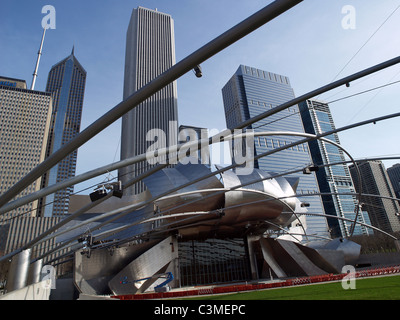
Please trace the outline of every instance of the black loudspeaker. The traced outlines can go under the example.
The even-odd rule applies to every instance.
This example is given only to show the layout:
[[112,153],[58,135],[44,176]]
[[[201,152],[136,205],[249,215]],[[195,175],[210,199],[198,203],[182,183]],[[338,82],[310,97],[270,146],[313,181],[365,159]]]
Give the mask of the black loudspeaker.
[[96,191],[90,194],[90,198],[92,202],[93,202],[102,198],[106,196],[107,194],[108,193],[104,190],[100,189],[101,190],[96,190]]
[[122,198],[123,194],[123,190],[122,189],[115,186],[114,187],[113,192],[113,196],[120,198]]
[[113,184],[113,196],[120,198],[122,198],[123,194],[123,189],[121,181],[118,181],[118,183]]

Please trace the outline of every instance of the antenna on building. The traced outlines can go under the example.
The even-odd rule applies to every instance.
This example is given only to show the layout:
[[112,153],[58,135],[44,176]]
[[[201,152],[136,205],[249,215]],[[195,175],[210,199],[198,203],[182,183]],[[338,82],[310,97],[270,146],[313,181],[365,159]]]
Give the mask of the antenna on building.
[[40,46],[38,53],[38,55],[35,68],[34,70],[32,82],[30,90],[34,90],[36,80],[37,76],[38,69],[41,55],[42,53],[42,49],[45,35],[46,29],[47,28],[43,28],[43,33]]

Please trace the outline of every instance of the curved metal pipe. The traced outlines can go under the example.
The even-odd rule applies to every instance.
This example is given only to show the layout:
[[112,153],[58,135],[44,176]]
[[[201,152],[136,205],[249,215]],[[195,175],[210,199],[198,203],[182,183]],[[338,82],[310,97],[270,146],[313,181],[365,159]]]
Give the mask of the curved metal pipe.
[[[263,203],[276,200],[281,200],[293,197],[306,196],[311,197],[315,196],[328,195],[349,195],[356,196],[352,193],[315,193],[313,194],[298,194],[294,195],[270,199],[265,199],[234,205],[221,209],[216,209],[206,212],[201,212],[201,214],[212,214],[219,213],[222,209],[222,211],[231,209],[239,207],[243,207],[248,205],[255,204]],[[173,217],[177,217],[181,216],[197,214],[196,212],[188,212],[186,213],[180,213],[164,215],[159,214],[158,216],[151,218],[147,218],[140,221],[135,222],[131,224],[116,228],[112,230],[105,231],[105,233],[110,234],[115,234],[131,227],[145,223],[157,220],[161,220]],[[208,190],[202,190],[186,192],[179,195],[173,195],[176,196],[183,196],[192,194],[196,193],[209,192],[216,189],[210,189]],[[374,229],[387,235],[390,235],[384,231],[380,229],[364,223],[357,221],[355,221],[356,224],[360,224]],[[383,197],[376,195],[366,194],[362,194],[362,196],[366,197],[370,196],[375,197],[385,198],[393,200],[400,200],[395,198],[387,197]],[[336,217],[346,221],[352,221],[354,224],[354,220],[348,218],[344,218],[332,215],[327,215],[327,217]],[[224,191],[222,192],[233,191],[230,189],[219,189],[218,191]],[[245,190],[252,192],[263,193],[263,192],[255,190]],[[307,213],[295,213],[298,215],[307,215]],[[103,234],[99,234],[94,236],[96,238],[99,236],[103,236]],[[306,232],[303,227],[304,235],[307,236]],[[160,228],[165,228],[165,226],[160,226]],[[392,236],[392,238],[397,240],[398,239]],[[263,222],[270,223],[269,221],[265,221]],[[167,210],[163,212],[167,212],[171,210]],[[290,207],[288,208],[292,211]],[[297,220],[299,218],[296,216]],[[251,182],[251,184],[255,182]]]
[[[167,155],[170,153],[176,153],[180,147],[184,145],[189,148],[198,146],[201,143],[208,143],[213,144],[221,141],[220,139],[216,140],[215,137],[221,138],[223,137],[222,133],[208,139],[198,140],[167,148],[163,148],[148,154],[142,154],[138,156],[104,166],[48,187],[24,197],[20,198],[1,207],[0,208],[0,215],[5,213],[18,207],[45,196],[51,193],[73,185],[79,182],[82,182],[105,173],[145,160],[146,157],[153,158],[159,155]],[[315,135],[315,138],[307,138],[267,152],[256,156],[252,159],[256,160],[262,157],[314,140],[342,131],[368,124],[393,118],[400,116],[400,112],[367,120],[343,127],[321,134]],[[234,164],[219,170],[218,170],[211,174],[195,180],[183,185],[178,189],[174,189],[173,192],[190,185],[236,167]],[[232,132],[226,129],[230,134],[224,135],[228,139]]]
[[274,19],[286,11],[303,1],[301,0],[276,0],[216,38],[167,70],[113,108],[56,151],[7,191],[0,196],[0,207],[8,202],[29,185],[39,178],[46,172],[69,154],[81,146],[142,102],[169,84],[193,69],[211,57],[252,32],[268,22]]
[[[39,243],[43,242],[67,232],[56,233],[49,237],[45,238],[45,236],[56,230],[66,223],[65,221],[55,226],[40,236],[31,241],[27,246],[26,244],[23,248],[26,248]],[[307,137],[311,139],[314,139],[318,136],[310,134],[293,132],[252,132],[255,136],[274,135],[279,135],[300,136]],[[108,213],[95,218],[89,219],[85,224],[96,221],[96,220],[110,216],[115,215],[124,211],[134,209],[129,206],[123,208],[112,211]],[[325,137],[320,137],[319,139],[331,144],[333,144],[345,152],[356,166],[356,164],[350,154],[341,146],[328,139],[323,138]],[[247,136],[248,133],[242,133],[240,134],[232,135],[225,137],[225,140],[228,141],[232,139],[240,137],[241,138]],[[155,201],[157,197],[143,203],[133,205],[137,209],[140,207]],[[189,185],[194,183],[198,180],[203,180],[209,176],[213,176],[218,173],[215,172],[205,177],[198,179],[188,184]],[[7,257],[11,256],[17,253],[22,251],[22,248],[17,250],[8,254]],[[111,220],[113,221],[121,217],[120,215]],[[179,186],[181,187],[176,188],[177,191],[185,186]],[[228,170],[226,167],[224,170],[219,170],[222,172]],[[102,223],[99,228],[105,224],[107,223]],[[198,147],[198,141],[195,141]],[[165,165],[160,167],[161,168],[165,167]],[[133,179],[134,182],[138,179]],[[175,191],[173,189],[170,193]],[[149,170],[151,171],[155,169]],[[124,213],[126,214],[130,212]],[[82,225],[76,227],[80,227]]]
[[[64,181],[48,188],[52,188],[51,191],[46,191],[47,188],[27,196],[21,198],[10,203],[0,207],[0,214],[3,214],[22,205],[30,202],[51,193],[62,189],[68,186],[74,185],[77,181],[81,182],[86,180],[86,173]],[[261,154],[253,158],[255,160],[298,145],[336,133],[364,125],[393,118],[400,116],[400,113],[395,113],[389,115],[375,118],[343,127],[321,134],[316,135],[316,138],[307,138]],[[132,164],[141,161],[135,161],[139,158],[145,158],[147,154],[142,154],[142,155],[131,158],[96,169],[89,172],[91,177],[96,174],[100,175],[127,165],[126,163]],[[233,164],[203,177],[192,181],[172,190],[171,193],[185,187],[206,179],[215,175],[236,167],[238,165]],[[188,147],[195,147],[200,143],[207,142],[211,143],[220,142],[220,140],[216,141],[208,139],[201,139],[184,145]],[[170,154],[168,150],[175,152],[179,150],[178,146],[167,148],[165,148],[158,150],[160,155]],[[111,167],[115,169],[110,169]]]
[[[77,240],[80,236],[80,235],[58,245],[49,252],[46,253],[32,261],[33,263],[38,259],[42,259],[50,254],[63,249],[70,243]],[[375,230],[388,236],[395,240],[399,240],[398,239],[382,230],[376,227],[357,221],[356,223]],[[336,218],[340,220],[348,221],[353,222],[352,219],[340,217],[332,215],[315,214],[305,213],[298,213],[301,215],[309,215],[322,216],[332,218]],[[118,230],[110,230],[105,232],[101,234],[96,235],[95,237],[104,237],[108,236],[113,233],[116,233],[122,231],[119,226]],[[266,200],[259,200],[252,202],[241,204],[242,206],[249,205],[254,203],[258,203],[272,201],[276,199],[268,199]],[[325,195],[332,194],[337,195],[341,195],[341,193],[320,193],[318,194],[306,194],[300,196],[308,196]],[[113,242],[112,245],[116,245],[133,240],[131,239],[126,239]],[[125,227],[124,229],[131,227],[137,224],[146,223],[144,220],[130,225]],[[164,228],[170,225],[177,224],[175,222],[167,225],[159,226]],[[380,197],[376,195],[363,194],[363,196],[373,196]],[[344,195],[353,195],[355,194],[349,193],[344,193]],[[156,235],[157,229],[151,233]],[[186,218],[189,219],[196,218],[196,216],[192,217]],[[268,221],[263,221],[266,223],[273,224]],[[216,214],[219,210],[213,210]],[[84,246],[82,246],[74,249],[76,250]],[[304,234],[306,236],[314,236],[310,235]],[[134,238],[140,238],[138,234],[138,236]],[[292,197],[299,196],[300,195],[296,195]],[[192,224],[197,225],[198,223]],[[174,229],[179,228],[178,226]],[[240,205],[235,205],[236,207]],[[75,252],[73,250],[71,253]],[[208,213],[212,213],[211,211]]]
[[[307,138],[287,145],[267,152],[259,155],[253,158],[255,160],[260,158],[274,153],[280,151],[290,148],[299,144],[305,143],[313,140],[323,138],[324,136],[367,124],[392,118],[400,116],[400,113],[395,113],[389,115],[375,118],[357,123],[337,129],[327,132],[323,134],[319,134],[312,138]],[[137,209],[147,204],[173,192],[174,192],[198,182],[206,179],[233,168],[238,165],[232,165],[216,171],[197,179],[173,189],[149,200],[149,201],[140,203],[135,205],[129,206],[109,212],[107,216],[115,215],[120,213],[113,221],[119,218],[125,214],[128,214],[130,210]],[[198,145],[199,141],[203,141],[206,139],[196,141],[192,144],[193,146]],[[8,255],[16,254],[22,250],[17,250]],[[1,263],[3,257],[0,260]],[[127,212],[124,213],[125,209]],[[297,172],[301,170],[296,170]]]
[[[98,175],[126,166],[126,163],[132,164],[130,160],[138,157],[134,157],[129,159],[108,165],[91,171],[64,181],[55,185],[45,188],[37,192],[16,200],[0,208],[0,214],[3,214],[20,206],[45,196],[51,193],[62,189],[68,186],[71,186],[78,182],[81,182],[86,180],[92,178],[96,171]],[[314,139],[318,136],[303,133],[289,132],[267,132],[255,132],[254,135],[287,135],[309,137]],[[171,193],[190,185],[228,170],[237,166],[238,165],[231,165],[204,177],[200,180],[198,179],[190,182],[182,186],[178,189],[175,188]],[[334,144],[341,149],[352,159],[348,152],[339,145],[328,139],[321,137],[319,139],[326,141],[326,142]],[[247,133],[242,134],[225,136],[224,141],[228,141],[236,137],[243,137],[247,135]],[[198,146],[200,143],[209,142],[209,139],[195,140],[190,145],[194,147]],[[264,155],[264,154],[252,158],[255,160]],[[221,141],[211,141],[211,143],[218,143]]]
[[[346,221],[353,222],[353,220],[348,218],[340,217],[332,215],[323,214],[309,213],[300,213],[303,215],[321,216],[325,217],[334,218]],[[399,239],[380,229],[371,225],[369,225],[365,223],[359,222],[357,220],[357,223],[366,227],[370,228],[379,232],[395,240],[399,240]]]
[[[298,136],[312,138],[316,139],[317,135],[310,134],[306,133],[288,132],[284,131],[267,132],[252,132],[251,135],[258,136],[269,136],[273,135],[284,136]],[[362,181],[361,174],[357,165],[357,164],[351,155],[341,145],[323,137],[317,139],[333,145],[342,150],[350,159],[357,171],[357,174],[360,185]],[[224,140],[227,141],[234,139],[242,138],[246,137],[249,133],[243,133],[241,134],[237,134],[233,136],[232,135],[225,138]],[[255,180],[249,183],[241,185],[235,188],[231,188],[230,190],[234,190],[238,188],[258,182],[260,182],[268,179],[272,179],[272,177],[268,177],[267,179],[263,179]],[[193,200],[191,201],[172,208],[167,210],[170,211],[180,207],[181,206],[185,206],[192,203],[199,201],[200,200]],[[360,188],[358,195],[358,203],[361,203],[362,189]],[[186,193],[180,193],[180,194],[168,196],[160,199],[175,197],[182,195],[186,195]],[[359,206],[356,204],[356,213],[355,222],[358,217]],[[299,220],[295,212],[293,212],[297,219]],[[215,194],[211,195],[205,197],[215,196]],[[195,191],[191,192],[195,194]],[[200,199],[203,200],[204,198]]]
[[[71,220],[85,212],[88,209],[84,208],[81,210],[79,210],[74,214],[59,223],[31,241],[27,244],[20,248],[6,255],[4,259],[12,256],[20,252],[25,248],[29,248],[36,244],[47,241],[55,237],[67,232],[67,230],[60,233],[57,233],[52,236],[44,238],[57,230]],[[256,136],[280,135],[299,136],[312,138],[316,138],[316,135],[308,134],[304,133],[290,132],[251,132]],[[98,220],[110,216],[115,215],[124,211],[129,210],[126,206],[125,208],[115,210],[110,213],[105,214],[88,220],[76,227],[77,228],[81,226]],[[344,148],[330,140],[322,137],[319,139],[332,144],[336,146],[346,153],[353,162],[356,168],[358,168],[356,164],[351,156]],[[242,134],[231,135],[224,138],[225,142],[234,139],[246,137],[249,133],[240,133]],[[165,165],[161,165],[148,171],[151,173],[155,172],[167,166]],[[137,204],[133,205],[136,209],[151,202],[146,201],[141,205],[137,206]],[[132,180],[132,181],[137,182],[142,175]],[[101,202],[105,200],[105,199],[97,201],[96,205]],[[94,206],[92,203],[87,206],[89,208]],[[113,221],[121,217],[119,216],[115,218],[111,220]],[[150,174],[146,171],[145,176],[147,176]],[[38,196],[36,192],[37,199],[43,195]],[[111,197],[111,195],[107,195],[107,198]],[[99,226],[99,228],[104,225],[104,223]],[[194,141],[198,145],[198,141]],[[212,176],[213,176],[217,173],[213,173]],[[206,138],[201,141],[207,140]],[[21,201],[21,199],[15,201]],[[223,170],[226,171],[227,169]]]

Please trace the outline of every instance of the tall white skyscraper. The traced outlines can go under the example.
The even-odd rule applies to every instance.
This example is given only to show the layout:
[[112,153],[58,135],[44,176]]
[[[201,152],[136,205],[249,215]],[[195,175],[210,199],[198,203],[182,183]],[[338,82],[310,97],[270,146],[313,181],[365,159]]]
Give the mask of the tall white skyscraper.
[[[124,81],[124,100],[175,64],[174,22],[170,15],[144,8],[139,7],[133,10],[127,33],[126,42],[125,72]],[[121,146],[121,160],[145,153],[155,141],[146,141],[146,136],[151,130],[158,129],[165,133],[166,142],[176,144],[178,111],[177,110],[177,84],[173,82],[159,91],[122,117]],[[119,178],[123,184],[151,168],[151,164],[147,162],[142,162],[119,170]],[[145,187],[141,182],[124,191],[124,194],[138,194],[144,191]]]

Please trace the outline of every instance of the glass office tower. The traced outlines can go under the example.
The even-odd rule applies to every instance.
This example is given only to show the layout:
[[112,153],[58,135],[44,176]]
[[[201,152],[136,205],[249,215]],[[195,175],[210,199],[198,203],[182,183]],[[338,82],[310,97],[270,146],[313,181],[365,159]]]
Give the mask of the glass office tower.
[[[294,92],[287,77],[247,66],[241,65],[222,90],[227,127],[231,130],[244,121],[260,114],[294,98]],[[303,217],[302,223],[308,232],[324,237],[329,236],[326,218],[318,215],[325,213],[320,196],[316,195],[310,196],[314,193],[320,193],[314,172],[305,175],[301,172],[287,175],[293,181],[299,180],[296,194],[306,194],[307,196],[298,199],[311,205],[307,208],[309,213],[313,213],[317,215]],[[295,147],[266,156],[261,158],[254,163],[255,167],[270,172],[279,174],[309,166],[312,162],[310,153],[307,144],[302,144]],[[291,131],[305,133],[297,106],[296,105],[255,123],[251,127],[255,132],[268,131]],[[255,154],[258,155],[301,139],[294,136],[266,136],[264,137],[256,137],[254,145]]]
[[[50,128],[48,145],[47,146],[46,157],[50,156],[53,152],[57,151],[61,146],[76,136],[80,131],[81,119],[86,79],[86,72],[74,55],[74,50],[72,50],[71,55],[54,65],[49,72],[46,89],[53,97],[53,109]],[[43,183],[43,187],[68,179],[75,176],[77,156],[77,150],[75,150],[44,175]],[[41,208],[40,214],[47,217],[68,214],[69,196],[73,191],[73,186],[66,188],[46,197],[44,204],[45,206]]]
[[[174,22],[170,15],[145,8],[139,7],[133,10],[126,38],[126,50],[124,84],[124,100],[175,64]],[[165,143],[175,145],[177,141],[178,126],[177,121],[178,117],[177,104],[177,91],[176,82],[174,81],[137,106],[122,117],[121,144],[121,160],[145,153],[154,142],[147,134],[156,129],[165,134]],[[146,161],[123,168],[119,170],[119,177],[123,185],[137,176],[151,168],[151,164]],[[146,188],[141,181],[124,191],[124,195],[141,194]]]
[[[346,161],[343,150],[327,142],[319,140],[309,141],[309,146],[314,165],[325,165],[343,162],[342,164],[321,167],[316,173],[319,186],[321,192],[327,194],[322,196],[324,206],[326,214],[354,220],[355,216],[355,210],[358,204],[356,197],[348,194],[351,193],[355,194],[355,190],[348,167],[344,162]],[[313,100],[307,100],[299,104],[299,108],[303,123],[306,132],[312,134],[320,134],[331,131],[336,129],[333,120],[329,105],[325,103]],[[332,236],[337,237],[347,237],[350,235],[352,222],[332,218],[327,218]],[[360,224],[356,224],[353,233],[355,235],[367,235],[372,233],[370,229]],[[358,216],[358,222],[370,224],[367,212],[361,212]],[[324,137],[340,145],[338,133]]]

